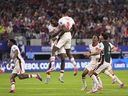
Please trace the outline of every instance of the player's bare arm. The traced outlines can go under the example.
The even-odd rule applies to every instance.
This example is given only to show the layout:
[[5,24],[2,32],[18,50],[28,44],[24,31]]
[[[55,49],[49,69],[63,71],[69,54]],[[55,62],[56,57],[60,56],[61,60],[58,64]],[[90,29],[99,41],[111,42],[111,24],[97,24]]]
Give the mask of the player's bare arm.
[[115,47],[112,47],[111,51],[114,52],[120,50],[119,48],[114,46]]
[[90,57],[91,56],[99,55],[100,54],[102,50],[101,49],[97,49],[97,51],[95,52],[86,52],[85,51],[84,56]]

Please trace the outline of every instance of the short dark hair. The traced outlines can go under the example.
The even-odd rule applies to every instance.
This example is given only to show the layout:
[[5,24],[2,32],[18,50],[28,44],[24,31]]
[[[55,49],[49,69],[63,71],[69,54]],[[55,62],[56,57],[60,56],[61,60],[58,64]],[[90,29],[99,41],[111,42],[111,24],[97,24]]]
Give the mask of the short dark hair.
[[16,40],[13,39],[9,39],[12,43],[16,45]]
[[66,7],[65,7],[61,10],[62,14],[64,14],[68,12],[68,8]]
[[109,34],[107,33],[102,33],[103,38],[106,40],[109,38]]

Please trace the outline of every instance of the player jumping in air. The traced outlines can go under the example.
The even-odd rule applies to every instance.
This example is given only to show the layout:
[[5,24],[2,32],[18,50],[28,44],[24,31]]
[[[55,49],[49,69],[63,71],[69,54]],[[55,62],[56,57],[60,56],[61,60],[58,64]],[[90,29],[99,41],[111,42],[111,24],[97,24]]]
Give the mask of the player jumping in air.
[[56,44],[53,46],[51,58],[50,57],[51,68],[47,71],[49,72],[55,70],[55,56],[56,50],[57,52],[60,48],[64,47],[66,51],[66,54],[69,58],[74,67],[74,76],[77,75],[78,70],[76,64],[76,63],[73,56],[72,55],[70,51],[71,47],[71,40],[72,38],[71,31],[73,28],[75,23],[73,19],[74,18],[72,18],[68,16],[67,15],[68,10],[69,9],[65,8],[62,10],[63,16],[63,17],[59,19],[58,24],[59,31],[54,34],[54,35],[58,35],[59,37]]
[[[58,31],[58,27],[56,27],[57,25],[57,19],[56,21],[57,18],[56,17],[52,17],[50,21],[50,24],[47,25],[47,27],[49,31],[51,46],[51,50],[56,43],[57,43],[58,36],[52,36],[52,34]],[[56,52],[56,56],[59,56],[61,60],[61,66],[60,64],[61,69],[60,72],[59,81],[62,83],[64,83],[63,77],[64,73],[65,63],[66,52],[63,46],[62,48],[58,49],[60,50]],[[47,71],[47,73],[46,71],[47,77],[45,81],[46,85],[50,80],[51,76],[51,72]],[[51,67],[51,63],[49,63],[49,65],[48,69],[52,68]]]

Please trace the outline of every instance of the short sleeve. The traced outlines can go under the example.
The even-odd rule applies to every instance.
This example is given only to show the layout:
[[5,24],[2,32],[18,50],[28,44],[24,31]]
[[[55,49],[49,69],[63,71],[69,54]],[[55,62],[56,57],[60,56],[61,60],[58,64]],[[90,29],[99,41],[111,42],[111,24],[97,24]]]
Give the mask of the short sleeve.
[[104,46],[102,42],[100,43],[99,44],[99,49],[103,50],[104,48]]
[[60,27],[61,26],[63,25],[63,18],[59,19],[58,23]]
[[111,43],[109,43],[111,48],[113,48],[115,46]]
[[11,50],[13,51],[13,52],[17,50],[17,46],[13,46]]

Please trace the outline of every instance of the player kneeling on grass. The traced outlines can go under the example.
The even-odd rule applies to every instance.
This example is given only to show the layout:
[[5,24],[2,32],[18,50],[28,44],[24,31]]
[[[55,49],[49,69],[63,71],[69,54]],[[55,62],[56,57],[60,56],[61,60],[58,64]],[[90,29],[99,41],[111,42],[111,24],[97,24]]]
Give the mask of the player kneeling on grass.
[[10,56],[11,60],[10,63],[10,67],[12,64],[12,68],[13,70],[10,78],[11,86],[10,93],[14,93],[15,91],[15,78],[18,77],[20,79],[32,78],[36,78],[40,80],[41,82],[42,80],[42,79],[40,75],[38,74],[35,75],[31,74],[25,74],[25,68],[24,70],[25,62],[22,56],[21,55],[20,51],[17,45],[16,46],[16,41],[14,39],[10,39],[9,41],[8,39],[8,45],[11,49],[10,52]]

